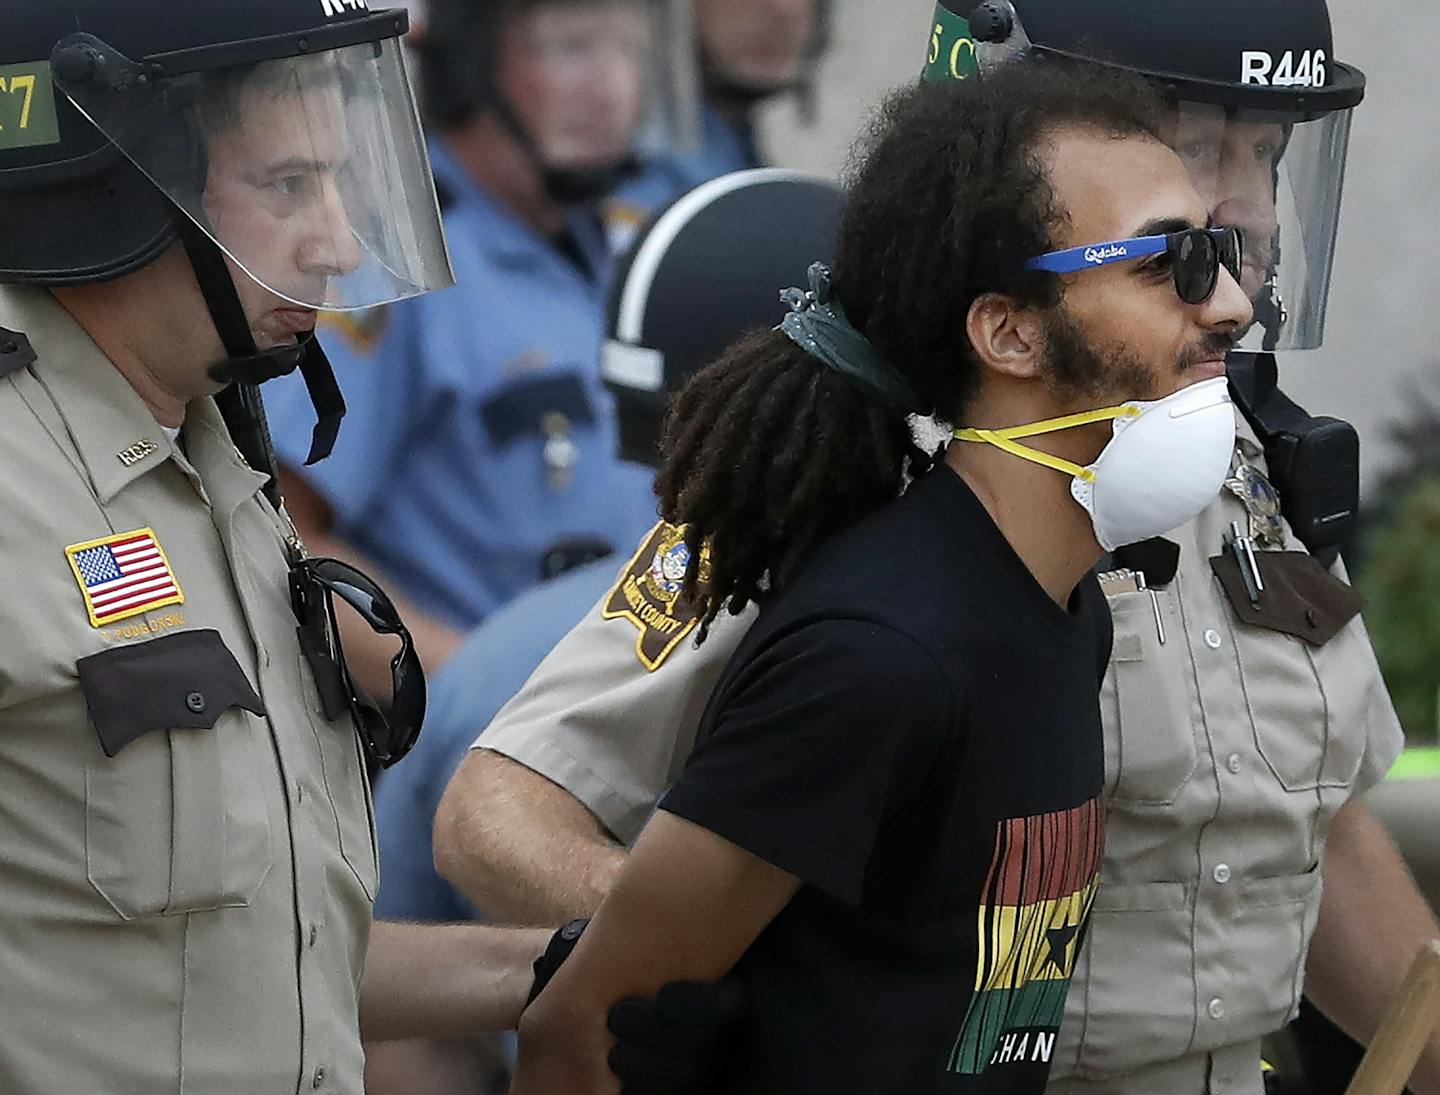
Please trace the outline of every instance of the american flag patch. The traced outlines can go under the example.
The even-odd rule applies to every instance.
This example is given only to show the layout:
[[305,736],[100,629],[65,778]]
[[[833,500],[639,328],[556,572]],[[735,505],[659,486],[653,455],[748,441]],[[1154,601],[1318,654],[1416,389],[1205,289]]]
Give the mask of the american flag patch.
[[153,530],[144,528],[66,547],[65,552],[80,588],[92,626],[97,628],[160,607],[184,603],[184,596]]

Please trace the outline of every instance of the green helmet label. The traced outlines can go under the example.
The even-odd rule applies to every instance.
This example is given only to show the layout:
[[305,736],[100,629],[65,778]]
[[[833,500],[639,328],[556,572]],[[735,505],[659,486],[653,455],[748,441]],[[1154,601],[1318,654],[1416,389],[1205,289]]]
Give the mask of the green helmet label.
[[0,151],[59,143],[60,138],[50,65],[47,60],[21,64],[0,66]]
[[976,46],[968,21],[948,9],[942,4],[937,4],[933,20],[926,65],[923,74],[923,79],[937,81],[963,80],[978,73],[979,69],[976,53]]

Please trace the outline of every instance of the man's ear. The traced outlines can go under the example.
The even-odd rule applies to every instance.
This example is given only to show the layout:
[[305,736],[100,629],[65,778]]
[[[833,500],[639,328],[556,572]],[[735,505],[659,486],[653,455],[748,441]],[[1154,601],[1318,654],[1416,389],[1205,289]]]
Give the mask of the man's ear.
[[1014,298],[1000,293],[986,293],[978,297],[969,308],[966,320],[966,329],[969,340],[982,365],[1010,377],[1028,379],[1041,375],[1046,349],[1045,327],[1037,309],[1020,305]]

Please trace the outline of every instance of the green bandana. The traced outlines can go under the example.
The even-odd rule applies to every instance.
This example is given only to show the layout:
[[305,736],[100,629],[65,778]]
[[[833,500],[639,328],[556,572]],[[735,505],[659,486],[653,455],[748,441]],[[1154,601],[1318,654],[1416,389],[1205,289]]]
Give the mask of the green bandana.
[[781,297],[792,309],[777,328],[826,366],[839,373],[865,392],[906,413],[923,413],[921,401],[907,379],[878,353],[872,345],[848,320],[838,299],[834,296],[830,270],[818,261],[809,267],[810,291],[792,288],[781,291]]

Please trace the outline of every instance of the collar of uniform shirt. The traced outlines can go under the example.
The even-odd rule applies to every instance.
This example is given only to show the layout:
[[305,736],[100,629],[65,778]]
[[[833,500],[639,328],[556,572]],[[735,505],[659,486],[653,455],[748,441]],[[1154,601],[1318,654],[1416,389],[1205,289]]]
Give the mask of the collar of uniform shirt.
[[[44,288],[8,285],[0,287],[0,325],[25,333],[38,354],[33,369],[56,406],[85,467],[86,474],[101,503],[107,503],[132,481],[171,457],[173,446],[143,400],[79,325]],[[71,423],[84,422],[85,429],[70,429]]]

